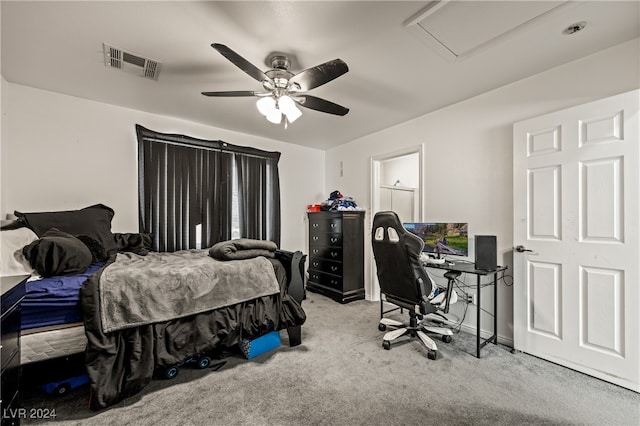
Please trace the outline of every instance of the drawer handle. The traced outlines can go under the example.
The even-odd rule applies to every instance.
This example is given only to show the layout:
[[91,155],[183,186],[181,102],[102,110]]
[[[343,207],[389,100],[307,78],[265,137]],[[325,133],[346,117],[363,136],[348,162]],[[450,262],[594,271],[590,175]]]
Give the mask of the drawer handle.
[[314,236],[313,239],[315,241],[316,241],[320,238],[318,236]]
[[336,266],[331,266],[331,270],[335,272],[336,271],[338,270],[338,267]]
[[336,252],[332,252],[330,253],[333,258],[334,256],[334,258],[338,256],[338,253]]
[[319,249],[313,249],[313,253],[316,254],[320,253],[319,252]]
[[316,228],[320,225],[318,223],[314,223],[311,225],[315,228]]
[[316,267],[319,265],[319,262],[313,262],[313,266]]
[[336,243],[338,240],[339,239],[335,237],[331,237],[330,240],[332,243]]
[[332,279],[331,281],[332,282],[330,283],[335,285],[339,282],[337,280]]
[[330,227],[335,229],[337,226],[337,224],[336,223],[332,223],[331,222]]

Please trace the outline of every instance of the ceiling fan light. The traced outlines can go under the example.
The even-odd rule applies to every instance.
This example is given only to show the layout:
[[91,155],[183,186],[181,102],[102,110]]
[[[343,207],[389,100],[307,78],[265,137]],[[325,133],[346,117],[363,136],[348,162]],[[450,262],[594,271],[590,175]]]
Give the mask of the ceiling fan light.
[[286,114],[287,113],[293,109],[297,109],[295,105],[295,103],[292,98],[287,95],[282,95],[278,100],[278,106],[280,110]]
[[260,98],[256,103],[257,108],[261,114],[267,117],[277,111],[276,106],[276,102],[274,98],[270,96]]
[[274,124],[278,124],[281,122],[282,118],[282,114],[279,110],[274,108],[273,110],[266,115],[267,120]]
[[289,122],[292,123],[302,115],[301,111],[297,107],[293,99],[290,96],[284,95],[279,98],[278,103],[279,109],[286,115]]
[[292,123],[299,118],[302,114],[302,113],[294,104],[292,108],[285,112],[284,112],[289,122]]

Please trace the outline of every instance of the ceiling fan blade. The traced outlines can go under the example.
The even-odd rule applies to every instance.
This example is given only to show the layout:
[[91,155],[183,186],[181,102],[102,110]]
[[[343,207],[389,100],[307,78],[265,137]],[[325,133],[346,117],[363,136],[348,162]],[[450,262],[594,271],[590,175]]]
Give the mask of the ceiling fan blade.
[[252,91],[215,91],[211,92],[201,92],[204,96],[221,97],[239,97],[258,96],[258,92]]
[[307,91],[322,85],[344,74],[349,71],[347,64],[340,59],[335,59],[333,60],[302,71],[289,79],[289,83],[297,83],[300,87],[300,91]]
[[340,105],[324,99],[309,95],[302,95],[293,99],[304,107],[326,113],[342,116],[346,115],[349,111],[349,109]]
[[273,80],[269,77],[261,70],[242,57],[234,51],[225,45],[214,43],[210,45],[235,65],[257,81],[261,82],[268,81],[273,85]]

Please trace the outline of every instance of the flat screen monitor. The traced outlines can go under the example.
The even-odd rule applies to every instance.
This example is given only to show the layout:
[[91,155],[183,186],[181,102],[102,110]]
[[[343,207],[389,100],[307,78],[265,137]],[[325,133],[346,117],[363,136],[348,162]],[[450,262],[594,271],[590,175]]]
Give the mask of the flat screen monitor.
[[410,223],[403,223],[404,228],[408,231],[422,239],[424,243],[423,252],[438,254],[438,257],[447,255],[464,256],[468,256],[468,223],[455,223],[433,222],[419,223],[414,222]]

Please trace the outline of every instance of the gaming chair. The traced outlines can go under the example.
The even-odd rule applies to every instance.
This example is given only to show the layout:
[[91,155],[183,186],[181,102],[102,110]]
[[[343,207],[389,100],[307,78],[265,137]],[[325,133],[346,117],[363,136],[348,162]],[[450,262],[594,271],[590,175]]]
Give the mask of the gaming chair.
[[447,328],[428,325],[422,321],[425,315],[437,312],[437,307],[432,304],[428,297],[431,293],[434,284],[424,269],[420,257],[424,243],[421,239],[405,230],[396,213],[392,211],[383,211],[375,214],[373,221],[372,238],[372,244],[382,300],[397,306],[401,312],[406,309],[409,315],[409,325],[384,317],[384,313],[381,308],[381,319],[378,326],[380,331],[386,331],[387,327],[395,328],[383,335],[383,349],[391,349],[391,342],[404,335],[408,335],[412,338],[417,337],[427,349],[429,359],[436,359],[437,347],[435,343],[426,333],[430,332],[440,334],[444,342],[451,342],[452,331]]

